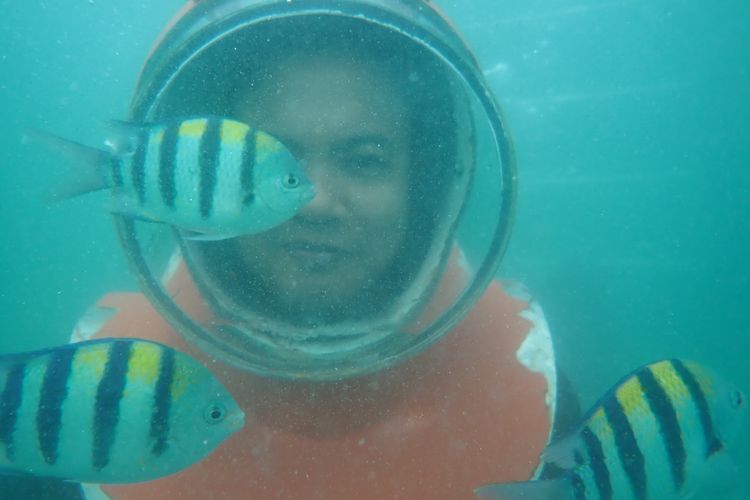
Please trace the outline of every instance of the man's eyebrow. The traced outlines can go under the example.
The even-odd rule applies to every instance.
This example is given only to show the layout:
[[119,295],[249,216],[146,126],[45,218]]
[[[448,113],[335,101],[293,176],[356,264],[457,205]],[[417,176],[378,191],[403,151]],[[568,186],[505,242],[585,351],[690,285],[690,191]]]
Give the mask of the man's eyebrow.
[[393,141],[389,138],[383,135],[375,134],[370,135],[363,135],[345,139],[335,142],[335,149],[338,151],[345,151],[364,146],[374,146],[381,147],[386,150],[388,150],[392,147]]
[[[335,141],[332,146],[332,150],[338,154],[346,153],[359,147],[374,146],[382,148],[387,152],[391,150],[394,141],[384,135],[376,134],[368,134],[348,138]],[[293,154],[297,155],[304,156],[306,148],[300,143],[291,139],[282,137],[278,137],[281,143],[290,150]]]

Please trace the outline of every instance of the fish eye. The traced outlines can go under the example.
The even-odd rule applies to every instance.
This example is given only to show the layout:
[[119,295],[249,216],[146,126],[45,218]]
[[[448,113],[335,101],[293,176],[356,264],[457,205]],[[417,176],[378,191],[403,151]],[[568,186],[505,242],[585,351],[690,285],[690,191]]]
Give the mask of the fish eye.
[[208,406],[204,412],[204,417],[205,421],[209,424],[217,424],[223,421],[226,415],[226,408],[220,403],[213,403]]
[[733,390],[730,395],[733,408],[739,409],[743,407],[745,402],[744,400],[744,396],[742,392],[738,390]]
[[295,188],[299,186],[300,185],[300,181],[299,177],[293,174],[287,174],[283,181],[284,187],[289,188]]

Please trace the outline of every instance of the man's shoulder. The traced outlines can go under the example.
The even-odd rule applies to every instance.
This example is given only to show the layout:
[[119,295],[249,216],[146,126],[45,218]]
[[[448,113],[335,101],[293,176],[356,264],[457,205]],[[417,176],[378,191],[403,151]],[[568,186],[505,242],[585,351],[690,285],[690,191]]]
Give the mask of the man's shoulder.
[[[554,344],[550,328],[540,303],[526,286],[516,281],[499,281],[500,286],[506,294],[526,304],[519,315],[528,321],[530,326],[526,339],[516,354],[519,361],[533,371],[537,371],[544,374],[550,387],[547,404],[551,411],[553,422],[550,440],[555,441],[570,433],[578,423],[581,417],[581,410],[578,395],[564,369],[560,367],[559,363],[554,353]],[[548,468],[536,472],[544,477],[552,477],[554,471]]]
[[[502,342],[510,335],[515,336],[512,344],[515,348],[517,361],[531,371],[543,374],[548,381],[552,393],[555,394],[555,352],[549,325],[541,305],[527,287],[517,281],[495,280],[490,285],[472,314],[482,317],[480,323],[495,325],[492,336]],[[487,322],[485,316],[490,317],[492,321]]]
[[545,315],[540,303],[527,287],[520,282],[503,280],[497,282],[505,294],[519,301],[523,304],[517,315],[527,321],[529,326],[525,339],[516,353],[519,362],[532,371],[544,374],[550,385],[552,394],[556,394],[555,386],[556,382],[556,367],[554,349],[551,332]]

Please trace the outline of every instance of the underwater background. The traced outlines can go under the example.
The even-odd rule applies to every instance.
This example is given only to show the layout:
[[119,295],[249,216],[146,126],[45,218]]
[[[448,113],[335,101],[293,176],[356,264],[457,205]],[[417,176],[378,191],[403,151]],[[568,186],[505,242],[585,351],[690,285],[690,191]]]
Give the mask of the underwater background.
[[[438,2],[472,47],[508,119],[518,158],[520,195],[513,237],[499,277],[525,282],[544,307],[562,366],[573,382],[586,408],[622,376],[637,366],[659,358],[680,356],[712,366],[750,393],[750,120],[750,2],[731,0],[715,3],[672,0],[658,1],[458,0]],[[103,210],[104,192],[53,205],[41,201],[45,183],[60,170],[51,155],[20,144],[25,127],[45,129],[92,145],[101,142],[101,124],[110,118],[124,118],[139,69],[154,39],[183,2],[179,0],[143,1],[91,0],[1,1],[0,29],[0,203],[3,233],[0,243],[0,316],[3,322],[0,352],[20,351],[66,342],[78,317],[102,294],[113,289],[136,289],[118,247],[111,219]],[[743,473],[750,471],[750,432],[746,423],[735,458]]]

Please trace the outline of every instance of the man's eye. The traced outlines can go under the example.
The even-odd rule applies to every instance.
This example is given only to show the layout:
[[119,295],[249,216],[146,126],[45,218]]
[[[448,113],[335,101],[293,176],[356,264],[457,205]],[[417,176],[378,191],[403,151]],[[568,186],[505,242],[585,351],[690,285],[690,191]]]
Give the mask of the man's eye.
[[355,156],[348,159],[347,164],[356,172],[364,175],[380,173],[386,169],[388,165],[387,159],[385,157],[378,155],[358,155],[360,156]]

